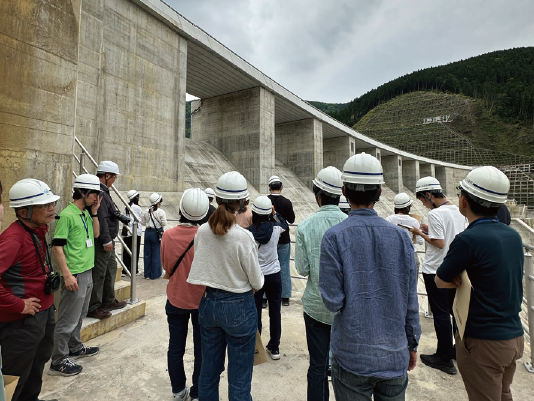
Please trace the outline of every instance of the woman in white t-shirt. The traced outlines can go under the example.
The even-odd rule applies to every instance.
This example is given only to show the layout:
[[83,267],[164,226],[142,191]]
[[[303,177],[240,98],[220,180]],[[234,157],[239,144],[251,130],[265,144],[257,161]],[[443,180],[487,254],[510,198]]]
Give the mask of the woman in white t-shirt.
[[[394,197],[394,202],[395,214],[387,217],[386,220],[394,224],[399,225],[409,231],[407,227],[414,228],[414,227],[421,228],[418,220],[410,216],[409,215],[411,207],[413,200],[405,193],[400,193]],[[414,243],[420,245],[424,244],[424,239],[420,236],[409,233]]]
[[268,352],[274,360],[280,359],[279,347],[281,335],[281,314],[282,288],[281,269],[278,257],[277,246],[279,240],[280,234],[289,228],[287,223],[280,214],[274,212],[271,200],[266,196],[259,196],[254,202],[251,208],[252,212],[252,224],[247,228],[253,235],[258,245],[258,254],[260,267],[264,276],[264,286],[258,291],[254,295],[258,317],[258,328],[260,335],[262,331],[262,300],[264,293],[268,301],[270,328],[270,339],[266,347]]
[[154,280],[162,277],[162,266],[160,253],[161,242],[161,238],[163,234],[164,228],[167,224],[166,213],[161,208],[162,196],[157,193],[153,193],[149,198],[151,206],[144,212],[140,223],[145,227],[144,256],[144,278]]

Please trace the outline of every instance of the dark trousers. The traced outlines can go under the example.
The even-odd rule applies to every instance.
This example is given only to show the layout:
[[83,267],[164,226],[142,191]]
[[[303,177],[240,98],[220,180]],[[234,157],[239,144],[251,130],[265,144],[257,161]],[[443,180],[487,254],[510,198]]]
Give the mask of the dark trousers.
[[103,245],[99,238],[95,238],[94,242],[95,254],[94,268],[92,270],[93,286],[89,308],[89,313],[99,308],[114,302],[115,298],[115,293],[114,288],[116,276],[117,266],[115,255],[115,245],[113,241],[113,249],[109,252],[104,251]]
[[[131,257],[129,253],[124,249],[123,248],[122,254],[122,258],[125,265],[129,270],[131,274]],[[139,270],[139,261],[141,242],[142,237],[138,235],[137,242],[137,254],[136,259],[137,263],[137,267],[136,274]],[[129,237],[123,237],[123,239],[127,247],[132,251],[132,236],[127,236]]]
[[198,384],[202,360],[200,327],[198,321],[198,309],[188,310],[175,307],[167,300],[165,309],[170,333],[168,355],[168,369],[173,393],[178,393],[186,387],[186,376],[184,367],[183,358],[185,353],[189,319],[191,317],[193,329],[194,357],[194,367],[192,379],[193,385],[190,390],[191,398],[198,398]]
[[55,322],[55,306],[39,312],[33,316],[29,315],[17,321],[0,323],[0,342],[3,368],[2,373],[6,375],[20,376],[12,401],[37,401],[42,385],[42,379],[45,363],[49,360],[52,353]]
[[279,349],[281,334],[281,299],[282,289],[281,272],[268,275],[265,275],[264,286],[258,291],[254,295],[258,318],[258,330],[261,335],[262,329],[262,300],[264,293],[266,296],[268,301],[270,330],[270,340],[266,347],[271,350]]
[[144,253],[144,277],[149,278],[154,280],[160,278],[162,274],[162,266],[160,253],[161,243],[159,239],[155,228],[148,228],[145,230]]
[[455,289],[439,289],[434,282],[436,274],[425,274],[424,272],[423,276],[428,298],[433,315],[434,324],[437,340],[437,349],[436,354],[443,359],[447,361],[451,360],[455,355],[453,344],[453,332],[451,320],[453,301],[454,303]]
[[306,336],[310,360],[310,364],[307,375],[307,401],[329,401],[329,396],[328,372],[329,362],[330,341],[331,331],[331,326],[320,322],[312,318],[308,314],[304,313],[304,317],[306,332]]

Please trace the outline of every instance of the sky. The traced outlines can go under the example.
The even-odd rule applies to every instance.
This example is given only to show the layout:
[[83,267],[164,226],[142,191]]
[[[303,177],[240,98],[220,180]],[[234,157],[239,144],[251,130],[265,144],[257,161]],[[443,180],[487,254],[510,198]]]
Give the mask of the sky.
[[528,0],[322,0],[165,0],[170,6],[269,77],[303,99],[334,103],[345,103],[393,79],[420,69],[449,63],[493,51],[534,45],[534,0]]

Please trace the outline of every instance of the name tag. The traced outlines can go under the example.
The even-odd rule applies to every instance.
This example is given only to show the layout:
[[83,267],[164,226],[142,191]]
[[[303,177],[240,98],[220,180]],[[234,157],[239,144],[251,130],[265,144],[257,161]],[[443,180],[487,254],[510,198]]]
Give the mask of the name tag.
[[86,239],[86,245],[88,248],[93,247],[93,244],[92,239]]

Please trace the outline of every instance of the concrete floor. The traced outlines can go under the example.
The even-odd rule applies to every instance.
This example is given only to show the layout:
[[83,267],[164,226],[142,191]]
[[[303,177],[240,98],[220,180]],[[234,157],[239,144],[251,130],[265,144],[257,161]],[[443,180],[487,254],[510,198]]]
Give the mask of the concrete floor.
[[[172,400],[170,382],[167,371],[166,353],[168,344],[168,329],[164,308],[166,300],[165,291],[167,280],[140,280],[138,287],[138,297],[147,301],[146,316],[121,328],[90,341],[88,345],[101,347],[100,355],[78,361],[85,368],[80,375],[68,378],[45,375],[41,399],[57,398],[62,401],[101,400],[125,400],[134,401],[157,400]],[[281,358],[255,367],[252,384],[252,394],[255,401],[272,400],[283,401],[306,400],[306,377],[308,358],[300,295],[294,292],[290,307],[282,307],[282,325]],[[419,361],[415,370],[410,373],[410,383],[407,390],[407,400],[464,401],[467,397],[460,375],[450,376],[425,366]],[[522,363],[528,360],[525,354],[518,365],[512,389],[516,400],[534,400],[534,375],[527,372]],[[420,353],[433,353],[436,341],[432,321],[421,314],[423,335],[419,349]],[[188,348],[185,356],[186,372],[192,373],[193,360],[192,351],[192,338],[188,338]],[[227,399],[227,377],[223,372],[220,392],[221,400]],[[269,318],[264,310],[264,320]],[[333,391],[329,400],[334,400]],[[526,353],[530,350],[527,346]]]

